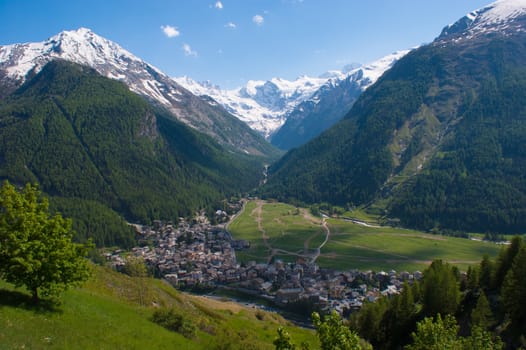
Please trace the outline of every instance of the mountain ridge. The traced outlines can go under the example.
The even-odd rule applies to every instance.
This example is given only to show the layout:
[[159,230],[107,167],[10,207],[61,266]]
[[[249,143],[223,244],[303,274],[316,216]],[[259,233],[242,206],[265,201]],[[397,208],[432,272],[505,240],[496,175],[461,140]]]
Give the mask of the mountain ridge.
[[125,83],[131,91],[145,97],[150,101],[168,110],[179,120],[195,129],[211,136],[221,143],[244,153],[275,156],[278,152],[247,126],[215,103],[201,99],[185,89],[155,67],[142,60],[112,41],[99,36],[86,27],[71,31],[64,31],[42,42],[17,44],[0,46],[0,83],[4,88],[0,94],[5,96],[12,92],[29,78],[39,72],[45,64],[54,59],[62,59],[94,68],[99,74]]
[[208,96],[219,103],[231,113],[268,139],[285,121],[285,114],[293,109],[297,104],[311,96],[320,87],[324,84],[327,79],[303,76],[293,81],[280,78],[273,78],[267,81],[259,80],[250,80],[243,86],[235,89],[225,90],[206,82],[197,82],[188,77],[180,77],[174,78],[178,83],[199,96]]
[[526,30],[524,26],[525,19],[516,21],[526,14],[526,0],[498,0],[486,6],[471,12],[454,23],[445,27],[435,42],[440,43],[443,39],[456,40],[471,39],[480,35],[486,35],[494,33],[505,32],[511,33],[515,31],[523,32]]
[[341,73],[339,77],[330,79],[323,85],[308,99],[302,102],[286,115],[286,122],[272,135],[271,143],[281,149],[286,150],[302,145],[326,130],[344,117],[361,94],[378,80],[390,67],[407,54],[411,50],[401,50],[381,58],[368,64],[352,68],[345,73]]

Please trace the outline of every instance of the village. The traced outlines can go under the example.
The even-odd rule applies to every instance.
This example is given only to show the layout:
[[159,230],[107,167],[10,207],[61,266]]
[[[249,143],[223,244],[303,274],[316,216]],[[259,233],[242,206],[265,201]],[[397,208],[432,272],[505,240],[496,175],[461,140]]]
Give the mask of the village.
[[[361,308],[364,302],[372,302],[381,296],[390,296],[399,294],[405,281],[410,284],[422,278],[422,273],[418,271],[413,273],[390,271],[386,272],[360,271],[356,270],[340,271],[320,268],[317,264],[299,260],[293,263],[276,260],[271,263],[258,263],[254,261],[241,264],[236,261],[236,251],[248,248],[250,243],[246,241],[233,240],[223,225],[211,225],[203,215],[190,222],[181,218],[178,223],[155,221],[153,227],[145,226],[135,226],[141,246],[133,248],[131,254],[142,259],[149,268],[157,276],[165,279],[177,288],[196,290],[212,290],[219,287],[266,299],[278,307],[285,308],[295,305],[307,305],[314,310],[326,311],[334,310],[341,314],[347,314]],[[122,270],[126,264],[126,258],[118,251],[113,253],[108,253],[106,257],[117,270]],[[225,212],[218,211],[218,214],[226,216]]]

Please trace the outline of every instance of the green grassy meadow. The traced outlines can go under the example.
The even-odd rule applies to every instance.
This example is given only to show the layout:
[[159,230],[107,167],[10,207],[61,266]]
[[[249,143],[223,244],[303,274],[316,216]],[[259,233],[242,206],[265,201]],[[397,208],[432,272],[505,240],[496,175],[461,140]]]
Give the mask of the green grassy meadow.
[[331,230],[331,237],[327,245],[323,248],[318,262],[322,266],[336,268],[343,265],[352,268],[377,270],[388,270],[393,269],[399,271],[406,270],[411,271],[422,270],[430,264],[432,260],[441,259],[450,262],[464,270],[470,265],[478,264],[485,253],[494,257],[501,248],[494,243],[474,241],[467,239],[423,233],[418,231],[387,227],[377,228],[364,226],[336,219],[329,219],[329,226]]
[[[272,342],[277,334],[276,329],[282,324],[296,338],[315,344],[315,334],[311,331],[295,327],[277,314],[246,308],[232,302],[223,302],[179,292],[161,280],[131,278],[108,269],[97,267],[93,278],[85,286],[65,292],[61,304],[50,306],[45,303],[39,306],[31,305],[29,294],[0,280],[0,349],[227,349],[274,349]],[[196,331],[194,336],[189,339],[178,333],[170,331],[150,321],[153,311],[160,307],[173,307],[194,325]]]
[[[354,269],[379,271],[384,270],[410,271],[423,270],[432,260],[443,259],[465,270],[470,265],[478,264],[484,254],[495,256],[501,248],[496,244],[446,236],[429,234],[417,231],[390,227],[369,227],[353,223],[342,219],[331,218],[326,220],[331,234],[328,242],[321,250],[317,263],[322,267],[333,268],[341,270]],[[235,239],[245,239],[251,242],[251,249],[239,252],[237,256],[240,261],[256,260],[267,261],[272,252],[283,250],[293,253],[304,253],[304,246],[309,237],[308,245],[309,251],[319,246],[326,236],[321,226],[321,218],[315,218],[309,215],[306,210],[286,204],[257,201],[251,201],[246,204],[245,210],[229,225],[229,229]],[[298,257],[291,254],[274,254],[275,258],[282,258],[287,261],[293,261]],[[354,216],[372,223],[373,217],[359,211]],[[265,245],[262,230],[268,238]]]
[[235,254],[241,261],[260,260],[272,254],[272,248],[288,251],[293,254],[288,254],[280,251],[275,251],[273,256],[289,261],[293,261],[298,257],[294,254],[302,254],[319,246],[325,238],[325,234],[321,226],[321,219],[313,217],[304,209],[300,209],[284,203],[265,203],[258,201],[250,201],[246,205],[242,214],[229,225],[229,230],[236,239],[244,239],[251,242],[250,249]]

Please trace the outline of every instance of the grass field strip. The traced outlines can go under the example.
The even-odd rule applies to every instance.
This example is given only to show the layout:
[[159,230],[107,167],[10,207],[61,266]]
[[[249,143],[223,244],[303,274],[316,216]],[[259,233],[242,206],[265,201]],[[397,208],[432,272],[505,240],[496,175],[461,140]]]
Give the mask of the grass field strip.
[[248,240],[251,244],[250,249],[236,253],[239,261],[248,261],[269,262],[277,258],[287,261],[294,261],[299,258],[309,262],[316,262],[320,267],[340,269],[403,270],[413,271],[424,268],[433,260],[440,259],[458,264],[462,268],[478,262],[484,254],[495,257],[500,247],[492,243],[432,234],[411,230],[378,225],[368,220],[366,226],[363,220],[353,220],[312,216],[308,210],[281,203],[268,202],[261,200],[247,201],[244,210],[230,224],[228,228],[234,238]]

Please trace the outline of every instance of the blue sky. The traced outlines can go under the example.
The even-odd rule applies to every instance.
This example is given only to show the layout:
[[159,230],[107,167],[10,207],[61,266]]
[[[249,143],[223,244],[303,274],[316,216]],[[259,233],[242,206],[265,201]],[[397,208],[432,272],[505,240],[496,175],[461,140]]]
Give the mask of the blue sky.
[[207,80],[226,88],[238,87],[250,79],[269,79],[273,77],[292,79],[303,74],[317,76],[328,70],[340,68],[349,63],[368,63],[394,51],[409,48],[432,41],[444,26],[455,21],[469,12],[489,4],[491,0],[278,0],[82,0],[0,0],[0,45],[22,42],[42,41],[62,31],[86,27],[98,34],[118,43],[126,49],[172,76],[188,75],[198,81]]

